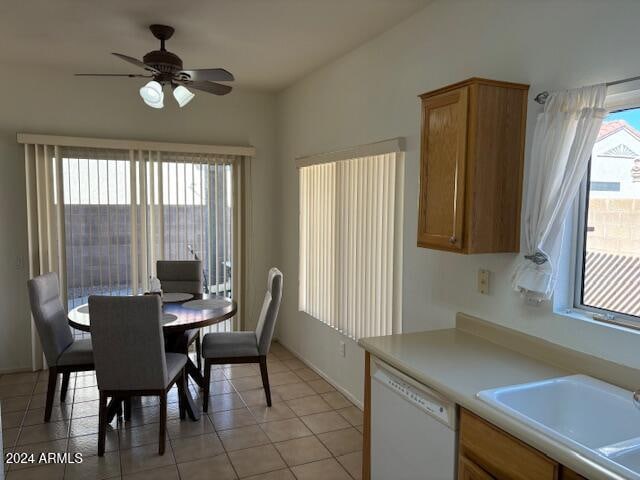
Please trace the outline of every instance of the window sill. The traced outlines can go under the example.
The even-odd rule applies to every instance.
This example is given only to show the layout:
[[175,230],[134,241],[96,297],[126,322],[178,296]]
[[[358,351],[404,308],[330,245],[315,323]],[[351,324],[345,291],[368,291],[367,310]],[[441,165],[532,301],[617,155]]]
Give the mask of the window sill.
[[640,335],[640,324],[636,325],[632,325],[623,319],[608,320],[606,319],[597,319],[593,318],[593,312],[576,308],[568,308],[554,308],[554,314],[572,319],[584,321],[598,326],[610,328],[622,332]]

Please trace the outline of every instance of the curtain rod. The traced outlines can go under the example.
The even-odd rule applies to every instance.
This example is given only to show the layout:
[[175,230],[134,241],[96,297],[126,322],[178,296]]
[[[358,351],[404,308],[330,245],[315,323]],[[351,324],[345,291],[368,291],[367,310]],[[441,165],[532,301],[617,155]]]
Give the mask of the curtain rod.
[[[606,86],[612,86],[616,85],[630,82],[640,80],[640,76],[635,76],[633,77],[627,78],[606,83]],[[550,94],[548,91],[543,91],[537,95],[534,99],[537,103],[541,104],[545,104]]]

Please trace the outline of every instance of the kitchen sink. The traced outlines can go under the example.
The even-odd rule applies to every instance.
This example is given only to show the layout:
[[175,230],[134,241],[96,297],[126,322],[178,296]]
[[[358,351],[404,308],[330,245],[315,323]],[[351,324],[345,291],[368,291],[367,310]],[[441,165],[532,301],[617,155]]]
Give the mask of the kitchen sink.
[[500,411],[577,452],[625,476],[640,479],[640,411],[634,405],[631,392],[584,375],[573,375],[525,384],[501,387],[482,391],[477,394],[478,398]]
[[618,455],[612,457],[611,459],[615,462],[625,467],[634,472],[640,472],[640,448],[636,448],[631,451]]

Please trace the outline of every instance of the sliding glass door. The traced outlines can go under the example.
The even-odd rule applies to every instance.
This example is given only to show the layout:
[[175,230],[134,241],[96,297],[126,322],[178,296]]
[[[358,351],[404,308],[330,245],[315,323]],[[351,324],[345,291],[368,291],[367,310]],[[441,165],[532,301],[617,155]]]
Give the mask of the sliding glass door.
[[232,290],[233,228],[233,167],[229,164],[220,163],[208,164],[188,162],[162,162],[162,180],[163,202],[158,202],[159,191],[156,191],[155,208],[159,210],[163,218],[163,234],[158,233],[155,247],[162,255],[164,259],[175,260],[192,259],[196,257],[202,261],[204,267],[203,280],[205,292],[231,296]]
[[131,250],[130,204],[131,200],[128,153],[120,151],[104,152],[87,152],[64,157],[62,161],[67,269],[67,297],[69,309],[87,302],[88,295],[124,295],[132,293],[130,280]]
[[149,279],[155,275],[155,263],[158,259],[183,260],[198,258],[203,262],[202,280],[205,292],[234,297],[234,247],[238,239],[234,236],[239,182],[235,178],[238,168],[237,157],[169,153],[152,151],[81,149],[63,148],[60,154],[62,158],[62,182],[52,182],[63,188],[67,290],[68,309],[87,302],[89,295],[124,295],[142,293],[148,289]]

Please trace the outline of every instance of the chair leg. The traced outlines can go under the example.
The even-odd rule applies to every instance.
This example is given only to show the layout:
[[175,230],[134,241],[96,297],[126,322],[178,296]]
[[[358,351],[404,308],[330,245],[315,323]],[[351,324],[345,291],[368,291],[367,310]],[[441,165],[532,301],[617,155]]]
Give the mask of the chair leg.
[[202,370],[202,360],[201,339],[200,334],[198,331],[198,337],[197,335],[195,342],[197,359],[196,363],[197,363],[198,372]]
[[203,410],[205,413],[208,411],[208,407],[210,390],[211,368],[211,363],[209,359],[205,359],[204,374],[204,383],[205,383],[203,395]]
[[99,421],[98,456],[104,456],[105,448],[106,437],[107,415],[107,394],[101,391],[99,397]]
[[267,406],[272,407],[271,396],[267,366],[267,357],[263,355],[259,357],[259,361],[263,387],[264,388],[267,402]]
[[160,414],[159,437],[159,450],[158,448],[159,455],[164,455],[165,451],[165,447],[167,416],[167,392],[160,393]]
[[49,374],[47,391],[46,400],[44,421],[49,423],[51,416],[57,379],[58,372],[56,367],[49,367]]
[[186,418],[186,390],[187,386],[186,379],[186,373],[184,369],[183,369],[177,381],[178,394],[179,404],[179,409],[180,419],[183,420]]
[[62,375],[62,379],[60,396],[60,400],[63,404],[66,400],[66,396],[69,383],[70,379],[70,372],[63,372]]

